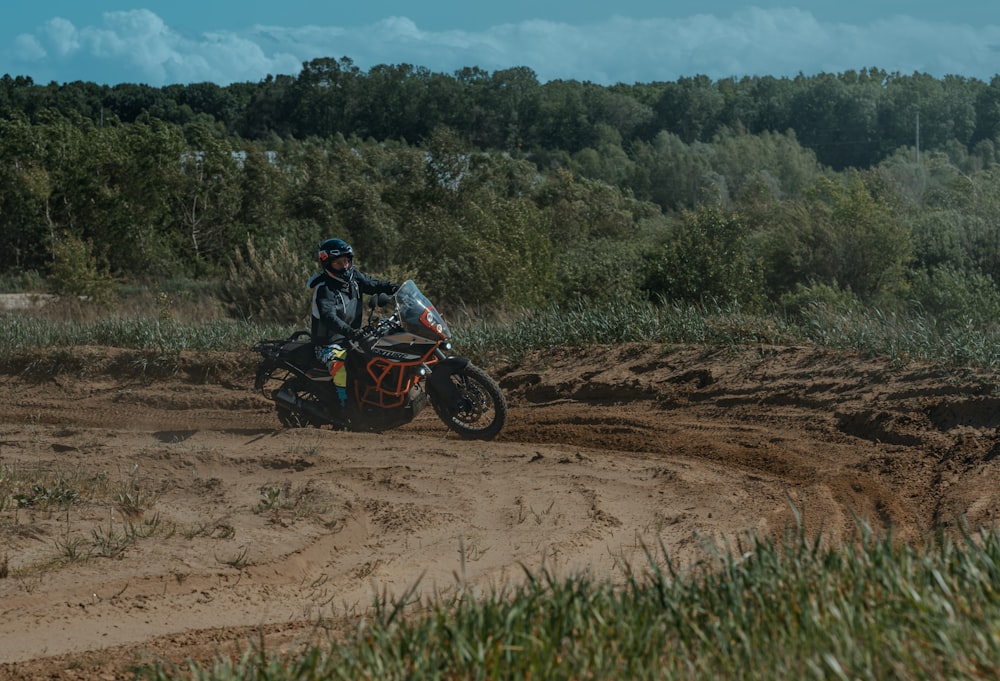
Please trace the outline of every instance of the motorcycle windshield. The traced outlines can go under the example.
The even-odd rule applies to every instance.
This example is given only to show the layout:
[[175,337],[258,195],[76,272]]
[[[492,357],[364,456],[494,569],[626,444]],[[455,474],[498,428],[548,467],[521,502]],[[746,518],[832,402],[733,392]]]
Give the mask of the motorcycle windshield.
[[436,340],[449,340],[450,332],[443,318],[428,299],[421,292],[412,280],[408,280],[400,286],[395,294],[395,298],[398,309],[401,326],[407,331],[421,337]]

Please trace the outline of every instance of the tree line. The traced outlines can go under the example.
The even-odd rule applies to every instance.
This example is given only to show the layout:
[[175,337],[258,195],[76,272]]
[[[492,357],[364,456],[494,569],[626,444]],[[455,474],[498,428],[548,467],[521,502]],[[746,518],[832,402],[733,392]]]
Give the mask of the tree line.
[[257,83],[171,85],[36,84],[27,76],[0,78],[0,274],[46,273],[55,286],[71,281],[73,261],[119,281],[168,277],[218,278],[232,272],[234,253],[265,253],[289,244],[308,253],[319,239],[336,234],[352,241],[366,270],[418,277],[431,294],[468,304],[515,306],[639,295],[669,299],[730,301],[749,306],[795,306],[818,297],[926,309],[946,317],[962,301],[985,321],[995,311],[1000,263],[1000,220],[995,145],[1000,129],[1000,81],[891,74],[876,69],[796,78],[749,77],[714,81],[701,76],[666,82],[605,86],[573,81],[540,82],[527,67],[488,72],[472,67],[447,75],[408,65],[381,65],[364,72],[346,58],[310,60],[297,76],[271,76]]
[[1000,81],[950,76],[939,79],[922,73],[903,74],[876,69],[793,77],[751,76],[714,80],[702,75],[669,81],[606,86],[572,80],[540,81],[530,68],[518,67],[490,72],[470,66],[448,75],[408,64],[378,65],[364,72],[347,58],[318,58],[304,64],[299,75],[271,75],[260,81],[219,85],[208,83],[154,87],[130,82],[111,86],[85,82],[37,84],[28,76],[0,78],[0,117],[21,113],[34,122],[47,111],[100,124],[114,120],[131,124],[146,116],[183,126],[198,121],[215,126],[218,133],[250,140],[342,136],[420,144],[441,126],[454,130],[476,148],[505,151],[543,150],[573,154],[612,140],[626,149],[651,143],[665,131],[687,143],[708,142],[727,129],[753,134],[793,132],[802,146],[815,152],[819,162],[836,170],[876,165],[902,146],[920,143],[929,150],[959,143],[970,153],[992,161],[1000,126]]

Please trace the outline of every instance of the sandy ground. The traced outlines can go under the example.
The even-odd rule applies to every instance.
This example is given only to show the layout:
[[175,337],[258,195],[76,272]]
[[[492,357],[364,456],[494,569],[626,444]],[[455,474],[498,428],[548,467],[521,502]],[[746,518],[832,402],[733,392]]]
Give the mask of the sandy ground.
[[494,443],[465,442],[448,433],[429,411],[407,427],[380,435],[281,429],[268,403],[250,389],[250,375],[207,376],[196,357],[175,377],[153,379],[135,362],[112,362],[102,349],[87,349],[86,376],[0,376],[0,679],[126,679],[133,664],[233,654],[262,639],[280,650],[322,633],[351,631],[370,612],[374,597],[397,598],[412,589],[426,600],[470,588],[488,591],[543,568],[564,576],[581,570],[613,581],[648,564],[648,550],[681,566],[711,557],[751,535],[779,537],[800,515],[807,531],[837,543],[854,535],[859,518],[906,541],[920,541],[937,528],[990,525],[1000,508],[999,413],[995,376],[878,361],[809,347],[760,347],[729,351],[637,345],[528,359],[516,366],[492,366],[511,403],[509,426]]

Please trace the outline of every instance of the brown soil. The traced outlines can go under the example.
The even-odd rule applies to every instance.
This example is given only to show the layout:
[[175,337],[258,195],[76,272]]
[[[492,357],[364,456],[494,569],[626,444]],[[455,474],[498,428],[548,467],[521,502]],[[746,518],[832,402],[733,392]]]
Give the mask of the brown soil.
[[[246,358],[234,357],[228,380],[202,368],[219,364],[190,357],[186,371],[157,380],[136,361],[115,361],[111,353],[89,348],[74,375],[35,379],[28,373],[0,376],[0,484],[19,484],[32,503],[16,509],[10,497],[0,512],[0,679],[125,679],[135,663],[234,654],[262,640],[277,648],[358,626],[376,596],[392,599],[413,588],[426,599],[452,594],[459,585],[490,589],[544,568],[565,575],[581,569],[615,581],[663,548],[676,565],[689,565],[751,536],[779,537],[800,517],[807,532],[835,543],[848,540],[863,521],[904,541],[920,541],[936,531],[991,525],[1000,507],[1000,402],[993,373],[958,372],[914,364],[902,366],[812,347],[761,347],[733,350],[637,345],[537,357],[514,366],[492,368],[511,401],[509,425],[494,443],[467,442],[454,437],[427,411],[409,426],[384,434],[350,434],[317,429],[281,429],[267,401],[250,390]],[[72,504],[42,499],[59,493],[60,480],[85,492]],[[122,541],[130,528],[150,535]],[[102,361],[116,372],[91,370]]]

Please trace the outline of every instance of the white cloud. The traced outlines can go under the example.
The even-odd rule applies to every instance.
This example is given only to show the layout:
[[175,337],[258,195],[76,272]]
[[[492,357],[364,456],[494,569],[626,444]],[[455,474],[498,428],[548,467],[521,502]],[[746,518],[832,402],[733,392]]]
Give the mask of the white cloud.
[[861,25],[821,22],[804,10],[751,8],[725,18],[703,14],[681,19],[635,20],[619,16],[600,24],[577,25],[537,20],[496,26],[483,31],[421,31],[411,20],[394,17],[373,25],[351,30],[318,27],[275,29],[253,28],[244,35],[253,41],[264,32],[280,31],[289,52],[300,55],[302,62],[317,56],[349,56],[362,69],[381,63],[409,63],[448,73],[467,65],[493,70],[522,66],[532,67],[541,79],[578,79],[604,83],[664,80],[701,74],[716,78],[747,75],[788,76],[874,67],[905,73],[919,71],[941,76],[952,73],[989,80],[999,62],[1000,26],[937,25],[904,17]]
[[10,52],[16,61],[28,63],[36,62],[42,60],[47,56],[47,52],[38,40],[33,35],[27,34],[18,35]]
[[863,25],[821,22],[803,9],[748,9],[724,18],[705,14],[679,19],[637,20],[619,16],[603,23],[581,25],[535,20],[500,25],[481,31],[426,31],[406,17],[391,17],[363,27],[313,26],[292,27],[256,26],[245,29],[185,35],[168,27],[159,16],[147,10],[105,13],[101,25],[78,27],[63,19],[53,19],[33,34],[22,34],[1,56],[15,68],[0,63],[0,72],[64,81],[171,83],[257,81],[270,74],[297,75],[303,62],[320,57],[350,57],[358,67],[406,63],[449,74],[464,66],[477,66],[490,71],[520,66],[532,67],[541,80],[572,79],[604,83],[668,80],[701,74],[714,78],[748,75],[789,76],[875,67],[903,73],[918,71],[937,76],[956,74],[988,80],[997,72],[1000,26],[941,25],[900,16]]
[[61,57],[66,57],[77,51],[80,47],[79,37],[75,27],[71,22],[58,17],[51,20],[43,27],[42,31],[47,43],[51,45],[55,53]]

